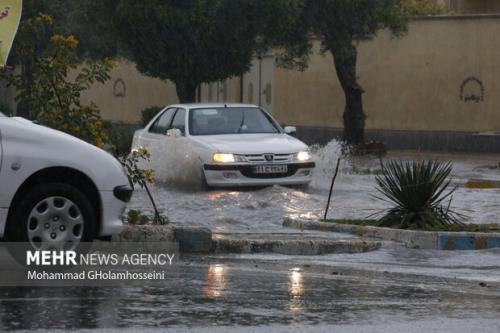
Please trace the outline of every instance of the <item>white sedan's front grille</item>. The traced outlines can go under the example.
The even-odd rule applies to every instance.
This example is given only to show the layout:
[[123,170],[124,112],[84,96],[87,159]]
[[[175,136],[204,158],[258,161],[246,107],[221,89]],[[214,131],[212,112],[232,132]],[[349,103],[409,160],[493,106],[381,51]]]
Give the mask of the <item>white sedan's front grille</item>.
[[[272,162],[288,162],[293,160],[293,155],[295,154],[277,154],[268,153],[264,154],[254,154],[242,155],[246,161],[250,162],[251,163]],[[269,156],[266,160],[266,155],[271,156],[273,157],[269,160]]]

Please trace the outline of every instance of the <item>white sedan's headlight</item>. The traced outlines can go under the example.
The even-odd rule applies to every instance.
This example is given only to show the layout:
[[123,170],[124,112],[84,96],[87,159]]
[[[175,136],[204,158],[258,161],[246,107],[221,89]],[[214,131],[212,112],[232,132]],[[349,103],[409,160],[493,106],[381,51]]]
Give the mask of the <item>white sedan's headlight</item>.
[[213,155],[213,160],[214,162],[223,163],[231,163],[235,162],[235,157],[233,154],[223,153],[217,153]]
[[307,161],[309,161],[311,158],[311,154],[307,151],[302,151],[295,154],[295,159],[302,162]]

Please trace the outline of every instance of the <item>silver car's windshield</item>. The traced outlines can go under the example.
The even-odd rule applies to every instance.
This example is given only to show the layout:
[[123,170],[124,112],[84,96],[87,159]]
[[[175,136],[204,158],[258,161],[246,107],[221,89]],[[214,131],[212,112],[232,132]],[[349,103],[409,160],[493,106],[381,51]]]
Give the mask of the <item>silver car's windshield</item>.
[[207,108],[191,109],[189,116],[189,133],[192,135],[209,135],[230,134],[269,133],[281,133],[280,127],[269,115],[259,108],[245,107],[223,107],[219,108]]
[[0,117],[5,117],[5,115],[4,114],[0,112]]

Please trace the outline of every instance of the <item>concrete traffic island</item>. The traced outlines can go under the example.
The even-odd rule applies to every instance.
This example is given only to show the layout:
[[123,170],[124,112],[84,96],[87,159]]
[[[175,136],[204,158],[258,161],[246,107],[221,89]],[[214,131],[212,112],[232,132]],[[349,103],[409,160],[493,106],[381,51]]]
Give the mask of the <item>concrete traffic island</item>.
[[172,242],[176,242],[174,228],[168,225],[140,225],[126,224],[123,230],[118,236],[113,236],[112,241],[117,242],[161,242],[165,241]]
[[446,250],[477,250],[495,248],[500,248],[500,233],[464,232],[442,232],[407,230],[381,227],[340,224],[316,221],[285,218],[283,226],[303,230],[311,230],[352,234],[364,239],[378,239],[403,243],[406,247],[411,248]]
[[382,245],[378,241],[365,241],[349,235],[345,236],[326,236],[300,233],[231,233],[227,234],[213,233],[210,229],[204,228],[182,227],[167,225],[127,225],[122,233],[112,239],[117,242],[177,242],[180,253],[198,253],[202,254],[213,253],[273,253],[293,255],[318,255],[332,253],[359,253],[377,250]]
[[359,253],[377,250],[381,247],[381,242],[366,241],[351,237],[341,237],[326,238],[315,235],[300,233],[260,233],[256,234],[249,233],[229,234],[225,235],[219,234],[214,234],[213,242],[215,247],[214,253],[275,253],[289,255],[317,255],[333,253]]

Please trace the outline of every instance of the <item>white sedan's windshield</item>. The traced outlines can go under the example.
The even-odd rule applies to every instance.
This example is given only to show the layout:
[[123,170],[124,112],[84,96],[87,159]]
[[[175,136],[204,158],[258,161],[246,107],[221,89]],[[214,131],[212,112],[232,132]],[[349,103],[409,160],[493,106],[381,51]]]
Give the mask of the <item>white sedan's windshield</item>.
[[221,108],[203,108],[191,110],[189,116],[189,131],[191,135],[209,135],[247,133],[280,133],[279,127],[270,116],[258,108],[245,107],[237,108],[232,107],[228,108],[223,107]]

